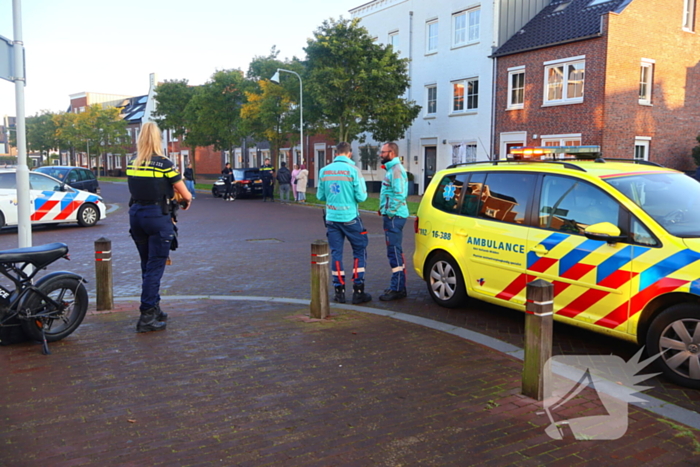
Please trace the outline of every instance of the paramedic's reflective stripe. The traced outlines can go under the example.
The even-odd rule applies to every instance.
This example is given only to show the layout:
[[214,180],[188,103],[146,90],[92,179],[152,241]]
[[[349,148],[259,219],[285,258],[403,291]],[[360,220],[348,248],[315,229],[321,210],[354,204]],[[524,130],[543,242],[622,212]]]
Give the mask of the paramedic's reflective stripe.
[[392,268],[392,273],[395,272],[400,272],[406,269],[404,265],[402,265],[394,268]]
[[[334,276],[338,276],[343,277],[345,276],[345,272],[343,271],[338,271],[334,270],[330,273]],[[363,268],[359,268],[353,269],[353,272],[357,273],[362,272],[362,273],[366,272],[364,266]]]
[[353,181],[352,177],[348,176],[330,175],[321,178],[321,181],[344,181],[351,182]]

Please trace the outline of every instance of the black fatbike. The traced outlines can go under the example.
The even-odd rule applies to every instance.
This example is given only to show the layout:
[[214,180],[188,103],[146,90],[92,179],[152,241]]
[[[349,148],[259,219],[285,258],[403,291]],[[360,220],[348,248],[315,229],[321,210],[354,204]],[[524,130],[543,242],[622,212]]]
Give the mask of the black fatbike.
[[18,326],[26,337],[42,343],[42,353],[49,354],[48,343],[60,340],[70,335],[82,322],[88,309],[88,295],[84,284],[86,280],[80,275],[66,271],[51,272],[34,281],[38,273],[60,258],[68,259],[68,245],[61,243],[53,243],[44,245],[0,251],[0,273],[14,283],[14,291],[0,284],[0,331],[17,331]]

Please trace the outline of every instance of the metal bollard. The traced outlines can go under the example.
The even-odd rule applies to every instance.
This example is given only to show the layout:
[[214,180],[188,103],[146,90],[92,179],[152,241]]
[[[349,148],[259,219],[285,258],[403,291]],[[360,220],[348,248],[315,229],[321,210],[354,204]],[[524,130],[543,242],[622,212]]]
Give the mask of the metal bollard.
[[328,293],[329,271],[329,259],[330,255],[328,242],[324,240],[316,240],[311,245],[311,295],[310,312],[311,318],[323,319],[329,316],[329,297]]
[[95,241],[96,292],[97,298],[97,311],[109,310],[113,309],[114,302],[113,299],[113,284],[112,261],[111,241],[103,237]]
[[522,394],[540,401],[551,396],[545,393],[545,388],[551,388],[551,372],[550,359],[552,355],[553,307],[553,284],[540,279],[527,283],[526,296],[525,338],[524,353],[524,363],[522,377]]

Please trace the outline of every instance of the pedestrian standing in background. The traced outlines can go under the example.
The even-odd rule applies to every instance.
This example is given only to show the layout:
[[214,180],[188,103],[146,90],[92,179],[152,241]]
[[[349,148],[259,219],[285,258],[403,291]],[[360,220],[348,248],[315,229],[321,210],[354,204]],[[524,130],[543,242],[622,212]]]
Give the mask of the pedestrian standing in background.
[[286,162],[280,162],[280,168],[277,174],[277,179],[279,186],[279,190],[280,200],[284,202],[290,202],[291,188],[292,174],[286,166]]
[[231,167],[231,164],[227,162],[224,168],[221,172],[223,180],[225,184],[225,192],[223,197],[224,201],[231,201],[236,200],[234,196],[232,200],[233,171]]
[[192,199],[195,199],[195,181],[193,168],[191,163],[188,163],[183,175],[185,179],[185,184],[192,196]]
[[383,224],[387,247],[387,254],[392,273],[390,286],[380,297],[380,301],[389,301],[407,297],[405,262],[402,247],[402,241],[403,229],[409,214],[406,201],[408,192],[408,181],[405,169],[401,163],[398,153],[398,146],[393,142],[383,144],[380,156],[382,164],[386,171],[384,179],[381,185],[379,214],[383,216]]
[[190,207],[192,196],[182,180],[182,176],[176,171],[171,161],[163,156],[161,134],[156,124],[148,122],[143,125],[137,143],[137,157],[128,163],[127,172],[128,187],[131,197],[129,204],[130,233],[140,255],[142,276],[142,287],[140,307],[141,316],[137,324],[137,332],[161,331],[166,328],[167,314],[160,309],[160,301],[159,288],[175,235],[175,228],[171,217],[172,209],[171,200],[176,192],[182,196],[185,210]]
[[270,159],[264,159],[264,165],[260,169],[260,176],[262,181],[263,189],[263,201],[265,202],[268,196],[273,203],[274,201],[273,189],[274,187],[274,177],[275,173],[274,168],[270,164]]
[[296,185],[297,201],[301,203],[306,203],[306,192],[308,181],[308,171],[303,163],[302,164],[296,177]]
[[293,166],[291,183],[294,201],[298,201],[297,191],[296,184],[296,178],[299,172],[299,166],[295,163]]
[[317,194],[319,200],[326,201],[325,220],[329,245],[331,252],[331,261],[332,278],[335,291],[334,301],[345,304],[345,272],[343,266],[343,249],[345,237],[350,242],[353,252],[353,289],[352,304],[359,304],[371,301],[371,295],[364,292],[364,277],[367,255],[368,237],[359,214],[358,204],[367,199],[366,183],[351,157],[350,144],[341,141],[336,148],[336,156],[333,162],[319,171],[319,183]]

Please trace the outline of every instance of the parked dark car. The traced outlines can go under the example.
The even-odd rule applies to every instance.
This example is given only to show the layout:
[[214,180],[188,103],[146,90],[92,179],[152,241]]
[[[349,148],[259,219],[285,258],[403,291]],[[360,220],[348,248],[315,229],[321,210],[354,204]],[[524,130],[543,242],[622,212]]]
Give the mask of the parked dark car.
[[[243,168],[241,169],[233,169],[234,183],[236,185],[234,195],[237,197],[243,197],[262,196],[262,181],[260,177],[260,172],[258,168]],[[225,192],[225,182],[221,178],[212,185],[212,194],[216,197],[222,197]]]
[[92,171],[88,169],[80,167],[62,166],[44,166],[36,169],[34,171],[48,175],[76,189],[98,194],[100,193],[99,183]]

